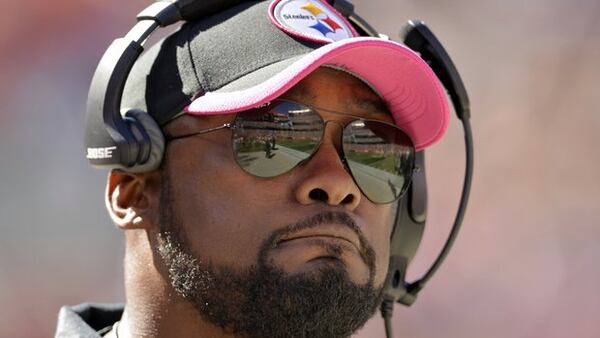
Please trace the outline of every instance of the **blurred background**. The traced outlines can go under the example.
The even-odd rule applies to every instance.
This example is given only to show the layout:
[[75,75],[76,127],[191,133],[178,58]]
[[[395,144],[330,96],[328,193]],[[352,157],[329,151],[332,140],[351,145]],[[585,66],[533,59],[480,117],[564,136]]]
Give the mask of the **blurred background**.
[[[600,77],[600,0],[516,0],[494,1],[354,0],[358,13],[382,32],[397,40],[398,33],[408,19],[423,18],[443,42],[462,75],[471,98],[476,156],[476,169],[471,201],[461,235],[445,264],[410,309],[397,305],[393,323],[397,337],[417,338],[600,337],[600,263],[600,152],[598,148]],[[122,35],[133,25],[135,15],[149,0],[65,1],[4,0],[0,30],[0,337],[52,337],[59,307],[67,303],[123,301],[122,238],[107,217],[102,200],[106,172],[89,168],[84,157],[82,137],[87,88],[98,60],[111,40]],[[465,167],[461,125],[454,118],[446,138],[427,153],[429,188],[429,219],[423,243],[409,274],[413,279],[421,275],[438,253],[450,228],[458,202]],[[376,315],[357,336],[362,337],[383,337],[382,320]]]

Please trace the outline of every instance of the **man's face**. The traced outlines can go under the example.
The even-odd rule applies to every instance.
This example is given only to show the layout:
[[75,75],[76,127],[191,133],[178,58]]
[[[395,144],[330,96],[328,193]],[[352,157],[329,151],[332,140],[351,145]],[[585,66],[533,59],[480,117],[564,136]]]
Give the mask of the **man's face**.
[[[161,224],[157,228],[157,250],[161,255],[171,282],[177,292],[194,303],[203,316],[230,331],[244,333],[251,336],[289,334],[294,330],[293,319],[299,319],[298,330],[316,313],[325,326],[312,333],[316,336],[333,336],[348,335],[362,325],[372,314],[379,302],[380,291],[387,273],[391,224],[391,205],[378,205],[371,202],[361,193],[340,158],[340,124],[328,123],[321,146],[314,156],[289,172],[273,178],[257,178],[240,168],[233,156],[230,131],[226,129],[170,142],[162,168]],[[364,83],[343,72],[327,68],[319,68],[281,97],[315,107],[391,122],[382,102]],[[233,121],[233,114],[198,118],[187,115],[172,122],[165,130],[166,134],[178,135],[221,125]],[[259,328],[252,320],[267,323],[278,320],[284,330]],[[347,122],[348,118],[342,115],[318,111],[325,120]],[[351,323],[334,329],[335,323],[328,323],[328,319]],[[274,311],[284,314],[284,318],[268,317]],[[267,310],[260,312],[261,301]]]

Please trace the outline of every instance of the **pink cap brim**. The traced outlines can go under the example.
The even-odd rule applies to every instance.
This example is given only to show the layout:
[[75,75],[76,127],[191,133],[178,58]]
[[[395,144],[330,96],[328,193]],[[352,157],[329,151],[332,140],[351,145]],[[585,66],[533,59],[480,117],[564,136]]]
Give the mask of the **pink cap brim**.
[[195,99],[186,109],[187,113],[193,115],[212,115],[238,112],[250,109],[270,101],[280,96],[321,65],[341,66],[369,84],[382,98],[387,104],[397,125],[409,134],[415,144],[417,150],[422,150],[439,140],[447,129],[449,121],[449,108],[444,88],[429,66],[415,52],[400,44],[392,41],[375,38],[357,37],[330,43],[302,57],[271,77],[249,88],[233,91],[219,90],[207,93]]

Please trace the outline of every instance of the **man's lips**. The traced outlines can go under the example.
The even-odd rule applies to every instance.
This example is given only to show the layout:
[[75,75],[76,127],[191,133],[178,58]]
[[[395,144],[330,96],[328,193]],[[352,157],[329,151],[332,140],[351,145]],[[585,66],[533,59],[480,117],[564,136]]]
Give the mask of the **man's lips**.
[[361,244],[358,235],[351,229],[346,226],[335,224],[320,224],[319,226],[300,230],[286,234],[279,239],[276,243],[277,247],[288,242],[305,239],[309,240],[312,239],[332,240],[334,241],[338,240],[346,242],[350,244],[360,253],[361,251]]
[[343,265],[343,267],[355,281],[373,280],[375,271],[375,253],[362,231],[361,227],[357,221],[346,212],[336,211],[326,211],[284,226],[272,233],[268,240],[264,241],[259,259],[262,264],[276,266],[291,274],[309,272],[325,264]]

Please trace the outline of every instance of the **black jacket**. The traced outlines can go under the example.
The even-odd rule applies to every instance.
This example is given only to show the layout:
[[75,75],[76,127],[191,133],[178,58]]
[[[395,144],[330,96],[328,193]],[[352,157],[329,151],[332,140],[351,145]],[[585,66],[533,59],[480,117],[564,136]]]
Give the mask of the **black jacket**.
[[66,306],[62,307],[59,314],[57,328],[55,337],[60,338],[98,338],[110,330],[114,323],[120,320],[123,312],[124,304],[88,304],[86,303],[71,307]]

